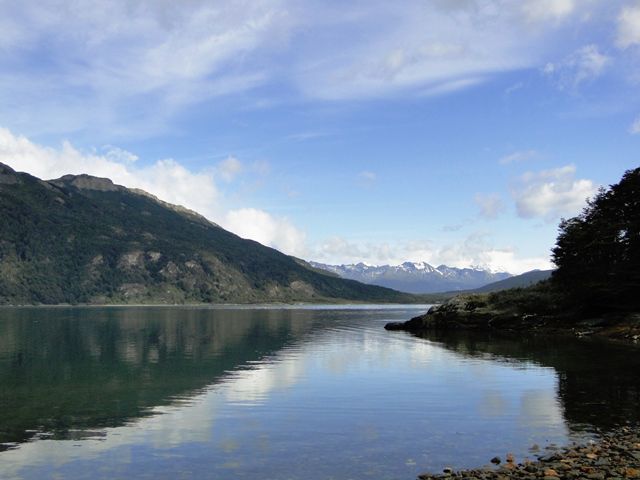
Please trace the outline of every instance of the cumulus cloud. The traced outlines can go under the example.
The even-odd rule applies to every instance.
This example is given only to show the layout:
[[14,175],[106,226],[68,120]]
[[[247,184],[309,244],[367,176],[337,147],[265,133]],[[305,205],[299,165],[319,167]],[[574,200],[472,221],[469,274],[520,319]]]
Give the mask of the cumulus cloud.
[[576,215],[586,204],[586,199],[597,193],[597,188],[590,179],[575,179],[576,169],[575,165],[568,165],[560,168],[536,172],[528,172],[522,176],[513,191],[518,215],[523,218],[529,218],[542,217],[549,221],[557,220],[559,217]]
[[220,225],[243,237],[255,240],[265,245],[273,247],[292,255],[303,257],[307,255],[306,240],[306,235],[285,217],[275,217],[265,211],[253,208],[243,208],[227,212]]
[[139,188],[151,193],[168,202],[185,206],[203,214],[213,220],[219,216],[219,207],[220,197],[212,173],[207,171],[193,172],[171,159],[164,159],[147,166],[139,166],[131,161],[136,155],[112,147],[103,155],[92,153],[84,153],[75,148],[70,142],[65,141],[59,149],[41,146],[32,142],[25,137],[15,135],[7,129],[0,128],[0,162],[7,164],[13,168],[45,179],[56,178],[66,174],[79,174],[84,173],[96,176],[109,178],[118,184],[133,188]]
[[640,44],[640,6],[635,6],[623,8],[618,18],[616,43],[619,48],[626,48]]
[[77,174],[84,173],[112,179],[115,183],[132,188],[140,188],[166,201],[193,209],[225,228],[245,238],[249,238],[292,255],[335,263],[348,263],[361,261],[373,264],[397,264],[406,261],[427,261],[436,265],[440,263],[456,266],[482,265],[515,273],[536,267],[544,268],[548,261],[541,258],[521,258],[515,249],[498,249],[478,236],[471,236],[461,242],[436,247],[429,242],[391,243],[357,243],[337,236],[312,245],[308,242],[305,233],[287,218],[275,216],[263,210],[252,208],[228,209],[216,183],[216,169],[192,171],[172,159],[166,159],[144,166],[136,155],[113,146],[106,146],[103,153],[84,153],[65,141],[59,149],[39,145],[4,128],[0,128],[0,161],[19,171],[25,171],[41,178],[55,178],[70,173]]
[[526,150],[522,151],[516,151],[511,153],[504,156],[499,159],[499,163],[503,165],[522,162],[530,160],[538,156],[538,152],[535,150]]
[[[0,161],[19,171],[23,171],[44,179],[56,178],[66,174],[86,174],[109,178],[117,184],[132,188],[139,188],[155,195],[162,200],[187,207],[245,238],[250,238],[290,254],[302,255],[305,250],[306,235],[285,218],[276,217],[265,211],[251,208],[232,210],[227,209],[214,177],[214,170],[192,171],[174,160],[170,159],[159,160],[149,165],[140,165],[136,155],[113,146],[108,147],[105,154],[83,153],[67,141],[58,149],[39,145],[22,136],[15,135],[7,129],[0,127]],[[222,163],[228,178],[238,173],[237,166],[238,160],[231,157]]]
[[585,82],[590,81],[602,75],[606,68],[612,61],[610,57],[600,52],[597,45],[591,44],[582,47],[574,52],[563,60],[557,63],[547,63],[543,69],[543,72],[554,80],[559,88],[567,90],[575,89]]
[[632,134],[637,135],[635,134],[640,134],[640,116],[638,117],[637,117],[631,125],[629,129],[629,132]]
[[505,206],[499,194],[492,193],[494,194],[477,194],[474,199],[475,203],[479,206],[481,216],[487,219],[495,219],[505,210]]

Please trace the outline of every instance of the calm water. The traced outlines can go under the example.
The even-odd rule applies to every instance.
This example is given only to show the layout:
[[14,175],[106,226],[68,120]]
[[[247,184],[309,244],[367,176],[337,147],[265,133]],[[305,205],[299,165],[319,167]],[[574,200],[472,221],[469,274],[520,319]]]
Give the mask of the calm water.
[[514,452],[518,457],[533,456],[531,445],[563,444],[596,428],[603,428],[640,417],[640,361],[636,350],[582,341],[455,335],[420,338],[401,332],[385,332],[382,327],[388,321],[407,319],[423,311],[424,307],[371,307],[349,308],[102,308],[0,309],[0,479],[88,478],[217,479],[412,479],[425,470],[484,465],[493,455]]

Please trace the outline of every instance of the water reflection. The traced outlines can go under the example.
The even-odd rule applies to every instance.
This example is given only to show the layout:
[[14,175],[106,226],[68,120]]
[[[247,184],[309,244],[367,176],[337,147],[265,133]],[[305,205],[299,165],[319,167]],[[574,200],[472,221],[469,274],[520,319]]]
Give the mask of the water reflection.
[[[556,338],[545,336],[528,336],[524,338],[510,334],[494,334],[478,332],[429,332],[417,336],[435,343],[462,355],[475,358],[489,358],[498,361],[520,364],[532,363],[553,368],[559,379],[558,393],[563,407],[563,415],[573,430],[609,429],[615,426],[640,421],[640,359],[637,348],[600,341],[567,337]],[[530,401],[535,408],[542,403],[539,399]]]
[[71,438],[73,429],[119,426],[130,420],[153,413],[153,407],[171,404],[178,398],[188,397],[241,365],[263,360],[297,337],[314,328],[313,321],[293,321],[290,311],[263,311],[257,323],[247,311],[192,309],[173,310],[164,308],[148,309],[107,308],[103,309],[16,309],[3,311],[0,328],[0,444],[23,442],[39,432],[46,432],[55,439]]
[[[406,319],[416,313],[408,308],[382,309],[210,309],[181,308],[46,309],[4,310],[0,314],[0,442],[20,444],[0,454],[0,477],[5,478],[208,478],[320,479],[337,478],[414,478],[419,472],[451,464],[461,467],[485,464],[494,454],[512,451],[523,457],[533,443],[566,442],[574,427],[587,421],[582,416],[602,411],[581,403],[587,398],[615,402],[614,395],[591,396],[587,390],[603,380],[574,379],[586,371],[584,357],[606,347],[582,343],[563,345],[542,341],[443,335],[419,338],[399,332],[390,335],[381,328],[386,321]],[[613,376],[624,411],[637,393],[637,376],[626,370]],[[623,359],[613,351],[601,351],[602,358]]]

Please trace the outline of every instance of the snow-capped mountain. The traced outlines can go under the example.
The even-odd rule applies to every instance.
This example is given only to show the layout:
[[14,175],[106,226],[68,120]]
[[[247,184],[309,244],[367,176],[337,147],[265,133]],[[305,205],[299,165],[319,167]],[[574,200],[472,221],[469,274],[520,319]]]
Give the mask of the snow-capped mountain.
[[429,293],[478,288],[487,284],[508,278],[513,275],[505,272],[494,272],[476,267],[468,268],[458,268],[442,265],[435,267],[425,262],[407,262],[397,265],[370,266],[363,263],[343,265],[329,265],[316,262],[309,262],[313,267],[331,272],[345,278],[359,281],[365,283],[392,288],[400,291],[412,293]]

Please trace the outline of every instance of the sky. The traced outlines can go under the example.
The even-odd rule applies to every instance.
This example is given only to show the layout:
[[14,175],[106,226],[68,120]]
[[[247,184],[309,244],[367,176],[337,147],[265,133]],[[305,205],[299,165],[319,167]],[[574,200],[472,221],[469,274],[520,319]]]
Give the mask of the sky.
[[330,263],[398,264],[404,261],[425,261],[433,265],[476,266],[514,273],[551,266],[550,257],[560,219],[578,214],[599,187],[616,183],[627,169],[638,167],[640,148],[640,0],[405,0],[398,2],[371,0],[102,1],[0,0],[0,162],[45,179],[83,173],[110,178],[120,185],[145,189],[166,201],[187,206],[229,230],[304,259]]

